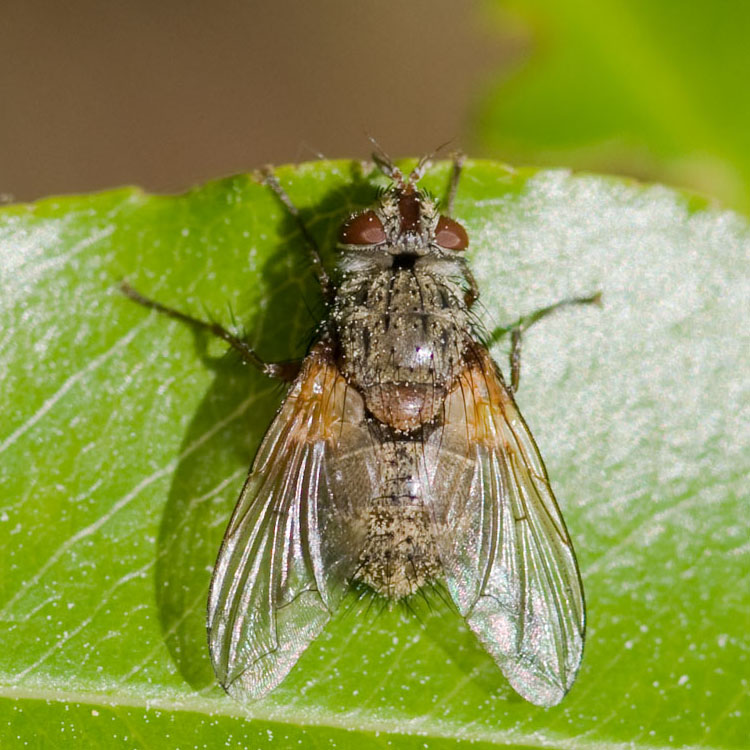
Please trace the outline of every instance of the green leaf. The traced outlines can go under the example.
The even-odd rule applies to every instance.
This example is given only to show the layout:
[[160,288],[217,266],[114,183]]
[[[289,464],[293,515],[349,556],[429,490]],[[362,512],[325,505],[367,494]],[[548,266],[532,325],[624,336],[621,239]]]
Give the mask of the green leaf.
[[[0,431],[0,639],[0,745],[44,747],[266,747],[453,748],[472,741],[475,747],[745,747],[750,734],[747,491],[750,428],[748,227],[744,220],[663,188],[559,171],[517,171],[489,162],[468,163],[455,206],[471,237],[470,256],[483,293],[480,313],[489,327],[563,298],[603,290],[603,307],[565,310],[531,330],[526,338],[519,403],[540,445],[579,555],[590,610],[587,644],[579,680],[560,706],[544,711],[519,699],[453,611],[443,606],[386,609],[376,601],[344,609],[270,698],[242,708],[214,685],[205,639],[205,604],[213,560],[251,459],[284,391],[181,324],[135,305],[117,290],[121,279],[168,305],[231,325],[234,316],[263,356],[274,361],[303,355],[323,306],[295,225],[268,189],[249,176],[235,176],[175,197],[147,196],[133,188],[0,210],[2,427]],[[331,265],[336,227],[353,208],[370,204],[382,179],[361,174],[356,165],[334,161],[277,170]],[[423,183],[439,194],[447,185],[448,165],[438,164]],[[506,345],[494,352],[504,365]]]
[[747,43],[750,8],[745,2],[687,3],[676,0],[628,0],[571,0],[567,2],[494,0],[487,5],[497,17],[497,28],[507,34],[508,27],[527,26],[531,53],[509,76],[507,70],[485,95],[479,113],[479,132],[486,146],[495,152],[537,164],[565,164],[579,168],[624,172],[641,177],[654,176],[712,194],[746,211],[750,209],[750,100],[744,94],[750,74],[750,47]]

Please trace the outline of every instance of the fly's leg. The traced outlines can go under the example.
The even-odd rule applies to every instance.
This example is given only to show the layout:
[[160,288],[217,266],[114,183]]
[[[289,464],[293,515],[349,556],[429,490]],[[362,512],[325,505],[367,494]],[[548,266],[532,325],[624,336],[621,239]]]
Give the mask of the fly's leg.
[[298,210],[280,183],[271,166],[266,166],[261,171],[264,182],[278,197],[295,221],[302,236],[306,242],[313,269],[326,299],[330,300],[333,294],[333,288],[331,280],[324,267],[319,247],[301,217]]
[[119,289],[130,299],[147,308],[181,321],[198,330],[207,332],[223,340],[239,353],[244,363],[251,365],[267,376],[290,382],[295,378],[299,371],[301,363],[296,361],[277,363],[265,363],[248,344],[217,323],[204,321],[162,304],[141,294],[126,282],[122,282]]
[[521,318],[511,325],[498,327],[491,332],[488,344],[492,345],[509,333],[511,337],[511,347],[510,358],[511,380],[510,389],[514,394],[518,389],[520,379],[522,336],[530,327],[544,318],[562,308],[575,305],[593,304],[601,305],[601,291],[586,297],[569,298],[535,311]]
[[470,310],[479,297],[479,288],[475,277],[467,265],[464,269],[464,276],[468,284],[468,288],[464,294],[464,300],[466,305]]
[[[457,152],[452,155],[452,165],[451,174],[447,191],[443,201],[443,213],[450,218],[453,214],[454,203],[461,175],[466,156],[462,152]],[[464,271],[464,275],[470,287],[465,291],[464,300],[467,307],[470,309],[479,297],[479,287],[473,274],[467,265]]]
[[444,212],[446,216],[453,216],[453,206],[459,183],[464,162],[465,162],[465,155],[460,152],[452,154],[452,166],[451,175],[447,192],[443,202]]

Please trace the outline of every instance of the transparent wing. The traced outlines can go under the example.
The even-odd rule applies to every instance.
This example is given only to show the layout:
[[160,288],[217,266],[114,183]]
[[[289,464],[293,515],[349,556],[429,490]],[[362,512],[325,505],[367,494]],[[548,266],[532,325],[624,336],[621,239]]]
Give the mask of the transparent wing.
[[[223,687],[235,697],[260,698],[272,689],[286,676],[310,642],[319,634],[339,601],[354,570],[363,543],[356,518],[357,509],[338,487],[336,456],[365,456],[370,439],[364,423],[364,407],[358,394],[348,388],[322,343],[312,351],[263,441],[226,532],[213,575],[208,606],[209,647],[215,671]],[[358,462],[365,475],[368,468],[366,457]]]
[[435,464],[432,482],[439,553],[449,591],[462,615],[520,696],[540,706],[556,705],[571,687],[581,663],[585,629],[584,595],[573,548],[549,482],[542,459],[527,427],[488,352],[481,349],[446,401],[444,430],[437,430],[430,440],[440,441],[440,461]]

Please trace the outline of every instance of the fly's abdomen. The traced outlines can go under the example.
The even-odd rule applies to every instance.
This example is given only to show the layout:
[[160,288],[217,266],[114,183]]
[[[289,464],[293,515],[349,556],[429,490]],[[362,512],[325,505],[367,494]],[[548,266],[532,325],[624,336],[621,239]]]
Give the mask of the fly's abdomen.
[[459,371],[467,331],[467,315],[460,286],[442,278],[438,281],[427,271],[386,269],[369,278],[342,284],[336,314],[341,352],[340,366],[346,377],[362,394],[370,411],[378,420],[403,432],[409,432],[434,419]]
[[366,522],[367,532],[357,571],[356,577],[385,597],[397,599],[408,596],[438,577],[440,570],[430,516],[425,500],[426,488],[422,469],[421,441],[403,440],[384,443],[381,447],[381,476],[376,493],[371,502]]

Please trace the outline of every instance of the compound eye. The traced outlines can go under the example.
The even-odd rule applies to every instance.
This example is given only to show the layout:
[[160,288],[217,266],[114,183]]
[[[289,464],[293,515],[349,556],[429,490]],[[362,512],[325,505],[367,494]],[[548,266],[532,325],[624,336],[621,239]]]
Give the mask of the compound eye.
[[435,242],[443,248],[452,250],[461,251],[466,250],[469,245],[469,239],[466,231],[462,225],[455,221],[445,216],[440,216],[435,231]]
[[385,231],[381,221],[373,210],[369,210],[359,214],[356,214],[348,219],[342,227],[339,237],[340,242],[344,244],[355,245],[375,245],[384,242],[386,239]]

